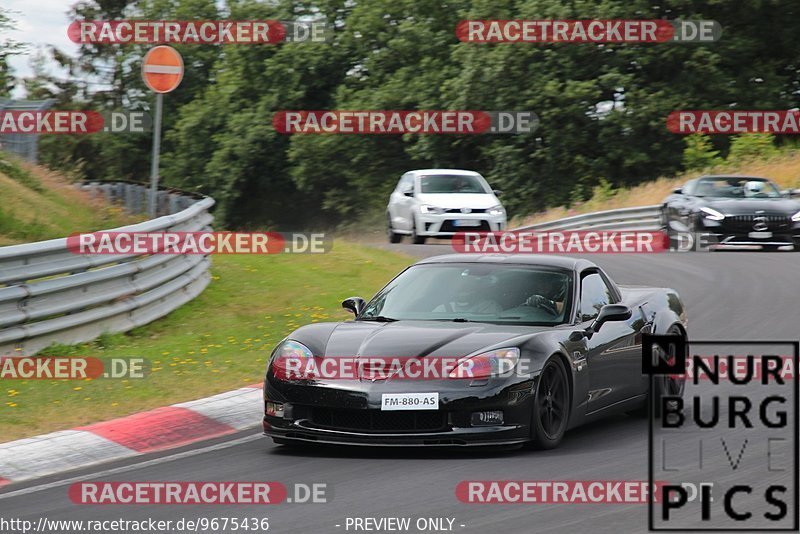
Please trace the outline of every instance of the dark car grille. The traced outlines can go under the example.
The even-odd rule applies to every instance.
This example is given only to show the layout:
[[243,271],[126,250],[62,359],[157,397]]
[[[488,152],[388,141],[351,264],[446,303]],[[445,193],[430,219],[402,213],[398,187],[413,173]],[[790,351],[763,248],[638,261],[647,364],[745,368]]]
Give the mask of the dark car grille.
[[432,432],[446,430],[446,413],[440,410],[432,411],[407,411],[385,412],[378,410],[350,410],[323,408],[311,408],[310,413],[310,421],[313,425],[324,428],[364,432],[385,433],[408,432]]
[[791,226],[791,220],[790,216],[784,215],[749,215],[732,215],[726,216],[722,224],[725,229],[734,232],[749,232],[754,230],[754,225],[759,222],[763,222],[767,226],[766,230],[774,232],[784,230],[788,230]]
[[453,225],[453,220],[445,220],[442,224],[439,231],[442,232],[463,232],[486,231],[490,231],[490,226],[488,222],[484,220],[480,220],[480,226],[471,226],[457,227]]

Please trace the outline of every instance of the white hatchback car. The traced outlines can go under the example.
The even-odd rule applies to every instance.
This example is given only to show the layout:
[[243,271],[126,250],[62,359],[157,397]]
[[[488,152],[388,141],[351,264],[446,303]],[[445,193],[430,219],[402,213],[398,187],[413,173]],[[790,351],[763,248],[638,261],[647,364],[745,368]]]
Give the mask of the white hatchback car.
[[404,235],[410,235],[414,243],[423,244],[427,237],[449,237],[464,231],[500,231],[505,229],[507,220],[505,210],[498,199],[500,191],[492,190],[484,178],[478,173],[473,171],[449,169],[426,169],[409,171],[403,174],[391,195],[387,208],[387,232],[390,243],[398,243]]

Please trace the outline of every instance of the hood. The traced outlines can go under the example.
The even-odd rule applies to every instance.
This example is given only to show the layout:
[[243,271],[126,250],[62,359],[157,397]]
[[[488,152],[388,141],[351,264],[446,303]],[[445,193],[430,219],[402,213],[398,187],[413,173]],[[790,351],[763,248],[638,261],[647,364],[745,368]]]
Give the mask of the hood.
[[500,202],[493,193],[487,193],[483,194],[477,193],[420,193],[416,197],[421,204],[427,204],[447,209],[457,209],[461,208],[484,209],[498,205]]
[[707,206],[716,210],[726,215],[751,215],[762,210],[764,215],[792,215],[800,210],[800,203],[791,199],[781,198],[763,198],[761,199],[708,199]]
[[432,354],[445,357],[461,357],[483,349],[507,342],[509,346],[515,346],[532,335],[552,328],[542,327],[427,321],[401,321],[386,323],[367,321],[353,321],[336,324],[330,324],[332,328],[321,329],[322,323],[311,329],[303,327],[289,337],[307,345],[316,355],[349,357],[356,356],[381,357],[420,357]]

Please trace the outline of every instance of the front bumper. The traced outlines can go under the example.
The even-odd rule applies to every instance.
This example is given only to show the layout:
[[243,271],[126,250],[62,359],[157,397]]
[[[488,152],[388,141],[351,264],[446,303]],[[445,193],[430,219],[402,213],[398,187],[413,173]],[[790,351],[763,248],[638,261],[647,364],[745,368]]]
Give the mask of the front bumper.
[[507,219],[505,214],[499,215],[491,215],[487,213],[478,213],[472,212],[467,214],[455,211],[442,214],[417,214],[417,235],[427,237],[451,237],[459,232],[492,231],[505,231]]
[[[264,415],[263,426],[265,435],[285,441],[376,446],[433,446],[506,445],[524,443],[530,439],[531,406],[535,379],[517,379],[511,383],[507,378],[500,383],[470,386],[462,381],[407,381],[395,383],[384,381],[379,384],[370,381],[332,384],[308,384],[277,381],[268,376],[264,388],[265,401],[281,402],[284,406],[284,417]],[[397,411],[380,411],[381,395],[385,393],[419,393],[439,391],[439,410]],[[472,412],[503,410],[503,423],[489,426],[472,425]]]
[[751,216],[729,216],[721,221],[713,221],[701,218],[697,226],[706,237],[707,244],[712,248],[790,247],[800,248],[800,223],[794,223],[787,217],[773,216],[763,224],[767,227],[756,229]]

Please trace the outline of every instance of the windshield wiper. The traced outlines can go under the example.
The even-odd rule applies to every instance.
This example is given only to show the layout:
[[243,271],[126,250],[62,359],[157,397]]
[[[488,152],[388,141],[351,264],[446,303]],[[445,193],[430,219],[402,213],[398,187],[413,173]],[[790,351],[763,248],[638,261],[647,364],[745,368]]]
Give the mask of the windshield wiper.
[[399,320],[397,319],[380,315],[372,317],[364,317],[359,319],[359,320],[364,321],[387,322],[394,322]]

